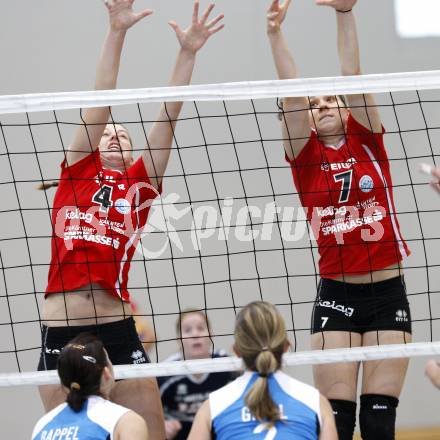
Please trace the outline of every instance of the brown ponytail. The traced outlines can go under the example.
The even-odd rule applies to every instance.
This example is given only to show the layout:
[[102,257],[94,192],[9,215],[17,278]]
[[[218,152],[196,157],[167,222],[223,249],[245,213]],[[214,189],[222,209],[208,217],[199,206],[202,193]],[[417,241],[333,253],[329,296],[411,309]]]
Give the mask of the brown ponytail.
[[268,385],[268,377],[279,369],[281,365],[282,354],[284,353],[287,341],[284,320],[273,304],[261,301],[248,304],[238,315],[235,328],[235,348],[240,354],[247,368],[258,373],[259,377],[252,386],[245,398],[246,404],[253,416],[258,420],[273,424],[280,419],[279,409],[271,397]]

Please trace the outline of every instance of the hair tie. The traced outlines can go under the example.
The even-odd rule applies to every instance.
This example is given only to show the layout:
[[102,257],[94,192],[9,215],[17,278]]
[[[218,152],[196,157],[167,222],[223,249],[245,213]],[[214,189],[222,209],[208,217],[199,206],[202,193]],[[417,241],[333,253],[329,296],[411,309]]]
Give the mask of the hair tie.
[[344,10],[346,11],[340,10],[336,10],[336,12],[341,13],[347,13],[352,11],[352,9],[348,9],[350,10]]
[[72,382],[70,385],[70,390],[74,390],[79,391],[81,388],[80,384],[79,384],[76,382]]
[[261,372],[258,373],[259,377],[263,378],[267,378],[273,373],[259,373]]
[[270,351],[271,351],[268,346],[264,346],[261,348],[261,352]]

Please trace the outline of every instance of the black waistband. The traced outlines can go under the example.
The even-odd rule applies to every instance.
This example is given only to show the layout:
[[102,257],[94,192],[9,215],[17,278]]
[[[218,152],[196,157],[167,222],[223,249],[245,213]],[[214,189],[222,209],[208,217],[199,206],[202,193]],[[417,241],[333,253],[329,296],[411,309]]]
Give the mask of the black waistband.
[[331,279],[326,278],[322,278],[320,283],[321,285],[321,289],[335,289],[348,291],[353,292],[365,292],[380,293],[393,288],[405,286],[404,278],[403,274],[389,279],[372,283],[348,283]]
[[45,336],[45,339],[51,341],[51,343],[58,343],[64,345],[73,338],[79,334],[85,332],[91,333],[97,336],[105,345],[109,343],[114,344],[123,343],[134,337],[138,338],[133,317],[130,317],[125,319],[102,324],[58,327],[50,327],[43,325],[42,331]]

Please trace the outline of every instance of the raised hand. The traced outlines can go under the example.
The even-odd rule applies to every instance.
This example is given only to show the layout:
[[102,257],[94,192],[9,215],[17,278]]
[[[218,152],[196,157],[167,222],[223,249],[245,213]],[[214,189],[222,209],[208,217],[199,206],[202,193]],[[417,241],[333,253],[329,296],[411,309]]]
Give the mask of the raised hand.
[[440,168],[438,167],[432,167],[430,171],[430,172],[435,179],[430,183],[433,188],[439,193],[440,193]]
[[134,12],[132,7],[135,0],[105,0],[105,4],[108,10],[110,23],[110,29],[114,31],[125,31],[144,18],[152,14],[153,11],[147,9],[137,13]]
[[353,8],[357,1],[358,0],[315,0],[316,5],[323,6],[327,6],[331,7],[340,12],[344,12],[349,11]]
[[182,49],[195,54],[206,42],[212,35],[223,29],[224,24],[217,24],[225,17],[222,13],[208,22],[209,16],[215,5],[214,4],[210,4],[199,19],[199,0],[196,0],[194,4],[192,23],[187,29],[183,30],[179,27],[175,21],[170,21],[169,24],[175,32]]
[[280,5],[279,0],[273,0],[267,12],[267,33],[274,32],[279,30],[286,16],[291,0],[286,0]]

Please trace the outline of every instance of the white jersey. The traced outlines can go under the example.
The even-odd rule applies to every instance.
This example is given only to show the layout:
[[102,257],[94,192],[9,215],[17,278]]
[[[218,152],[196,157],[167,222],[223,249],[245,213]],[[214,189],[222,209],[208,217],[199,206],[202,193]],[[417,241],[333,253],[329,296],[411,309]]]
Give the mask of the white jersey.
[[113,439],[113,432],[116,425],[120,418],[130,410],[97,396],[92,396],[87,399],[79,413],[74,411],[65,403],[61,404],[45,415],[38,421],[33,431],[32,440],[104,440]]
[[280,371],[268,377],[269,390],[274,402],[279,408],[281,420],[272,427],[255,419],[245,404],[245,397],[253,383],[257,380],[258,374],[254,372],[246,372],[234,381],[218,390],[210,394],[209,401],[212,425],[212,434],[216,440],[232,439],[237,440],[306,440],[318,439],[321,424],[320,403],[320,394],[318,390],[292,378]]

